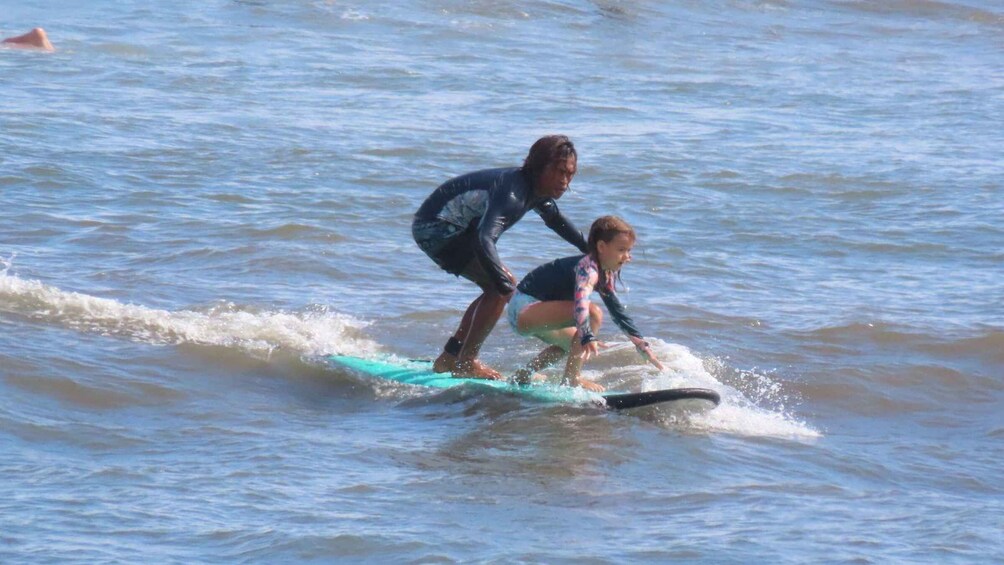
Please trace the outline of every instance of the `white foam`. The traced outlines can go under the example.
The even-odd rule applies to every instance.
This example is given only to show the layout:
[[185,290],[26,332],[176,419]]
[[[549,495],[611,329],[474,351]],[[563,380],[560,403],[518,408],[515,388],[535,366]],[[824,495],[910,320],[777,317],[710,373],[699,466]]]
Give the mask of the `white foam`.
[[[792,439],[811,439],[820,437],[820,433],[786,412],[781,384],[765,375],[753,372],[746,372],[742,374],[750,385],[744,393],[717,380],[707,367],[706,362],[683,345],[667,343],[657,339],[649,338],[653,350],[666,369],[660,372],[638,360],[637,364],[609,369],[603,372],[622,378],[639,381],[641,390],[689,387],[707,388],[718,392],[721,397],[721,403],[716,409],[687,415],[688,428],[704,431],[732,433],[740,435]],[[625,344],[623,356],[635,349],[629,344]],[[711,366],[719,362],[712,360]],[[615,351],[623,348],[614,346]]]
[[337,352],[355,355],[366,355],[378,350],[378,345],[356,333],[365,323],[322,307],[306,312],[254,311],[228,303],[216,305],[204,311],[183,310],[171,311],[152,308],[60,289],[35,280],[27,280],[7,274],[9,259],[0,273],[0,312],[8,312],[85,331],[108,335],[114,335],[154,344],[176,344],[187,343],[238,348],[251,353],[268,355],[279,348],[305,355],[321,355]]
[[365,21],[370,19],[370,16],[362,12],[355,10],[350,9],[343,11],[340,17],[344,20],[355,21]]
[[[117,336],[153,344],[176,344],[187,343],[231,347],[257,355],[269,355],[279,348],[301,355],[314,356],[335,353],[369,357],[381,351],[379,344],[362,336],[359,331],[366,323],[323,307],[304,312],[254,311],[227,302],[201,311],[187,310],[171,311],[147,307],[60,289],[35,280],[27,280],[8,274],[12,258],[0,261],[0,312],[7,312],[84,331]],[[627,343],[612,347],[603,356],[619,356],[614,368],[584,371],[587,377],[608,383],[628,381],[628,387],[644,390],[685,387],[709,388],[719,393],[722,402],[715,410],[687,415],[687,427],[703,431],[732,433],[740,435],[803,439],[819,438],[820,433],[787,413],[781,385],[766,375],[753,371],[743,372],[743,392],[719,381],[706,367],[722,363],[717,360],[704,361],[684,346],[650,338],[653,349],[666,368],[661,373],[640,361],[631,345]]]

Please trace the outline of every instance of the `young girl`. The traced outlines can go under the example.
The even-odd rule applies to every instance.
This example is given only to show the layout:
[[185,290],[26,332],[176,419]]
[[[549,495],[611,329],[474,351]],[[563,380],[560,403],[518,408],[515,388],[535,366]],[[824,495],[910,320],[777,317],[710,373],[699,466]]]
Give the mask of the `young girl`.
[[635,231],[626,222],[615,216],[604,216],[594,221],[589,233],[587,254],[558,259],[538,267],[523,278],[509,304],[508,319],[517,334],[536,337],[549,344],[531,363],[516,373],[517,382],[526,383],[534,373],[554,363],[569,353],[562,383],[599,392],[604,390],[600,384],[580,378],[582,362],[597,354],[601,345],[594,335],[602,323],[602,310],[588,299],[595,288],[598,292],[617,325],[625,332],[644,358],[662,371],[662,366],[627,314],[614,291],[622,267],[631,260],[631,252],[636,239]]

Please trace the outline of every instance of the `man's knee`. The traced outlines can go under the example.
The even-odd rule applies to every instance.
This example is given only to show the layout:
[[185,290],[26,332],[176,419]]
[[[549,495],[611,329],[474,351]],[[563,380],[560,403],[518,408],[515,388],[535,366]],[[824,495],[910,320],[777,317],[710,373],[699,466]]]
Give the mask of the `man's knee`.
[[[509,280],[514,290],[517,285],[517,281],[514,275],[507,269],[505,269],[505,274]],[[504,294],[500,293],[505,304],[509,302],[509,301],[515,293],[515,292],[511,290]]]
[[494,304],[505,306],[511,299],[514,293],[512,292],[503,293],[493,287],[491,287],[484,292],[484,298]]

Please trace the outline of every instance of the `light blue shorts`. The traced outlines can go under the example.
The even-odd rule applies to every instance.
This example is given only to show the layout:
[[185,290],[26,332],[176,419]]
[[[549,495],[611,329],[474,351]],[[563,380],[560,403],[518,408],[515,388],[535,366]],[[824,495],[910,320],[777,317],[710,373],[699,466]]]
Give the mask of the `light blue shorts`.
[[518,316],[525,308],[540,301],[534,297],[516,290],[508,303],[507,310],[507,318],[512,328],[517,334],[526,336],[527,334],[523,333],[518,330]]

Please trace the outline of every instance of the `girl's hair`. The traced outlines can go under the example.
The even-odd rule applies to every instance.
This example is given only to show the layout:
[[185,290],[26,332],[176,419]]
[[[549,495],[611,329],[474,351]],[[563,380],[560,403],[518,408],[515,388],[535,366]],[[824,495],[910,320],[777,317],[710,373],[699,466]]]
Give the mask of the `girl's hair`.
[[[598,246],[599,241],[609,243],[619,234],[626,234],[632,242],[636,242],[636,234],[633,228],[625,221],[619,217],[608,215],[599,218],[592,223],[588,238],[588,249],[590,255],[599,267]],[[611,274],[607,281],[604,271],[600,267],[600,287],[606,286],[610,291],[614,291],[616,282],[621,280],[619,270]]]
[[573,157],[577,159],[577,153],[571,140],[566,135],[550,135],[539,138],[531,147],[522,167],[522,172],[531,183],[535,183],[540,176],[549,165],[566,160]]
[[633,243],[636,239],[636,234],[633,228],[625,221],[618,217],[609,215],[603,216],[594,221],[590,229],[588,240],[588,246],[589,252],[596,258],[598,251],[598,242],[602,241],[609,244],[617,235],[622,233],[627,235]]

